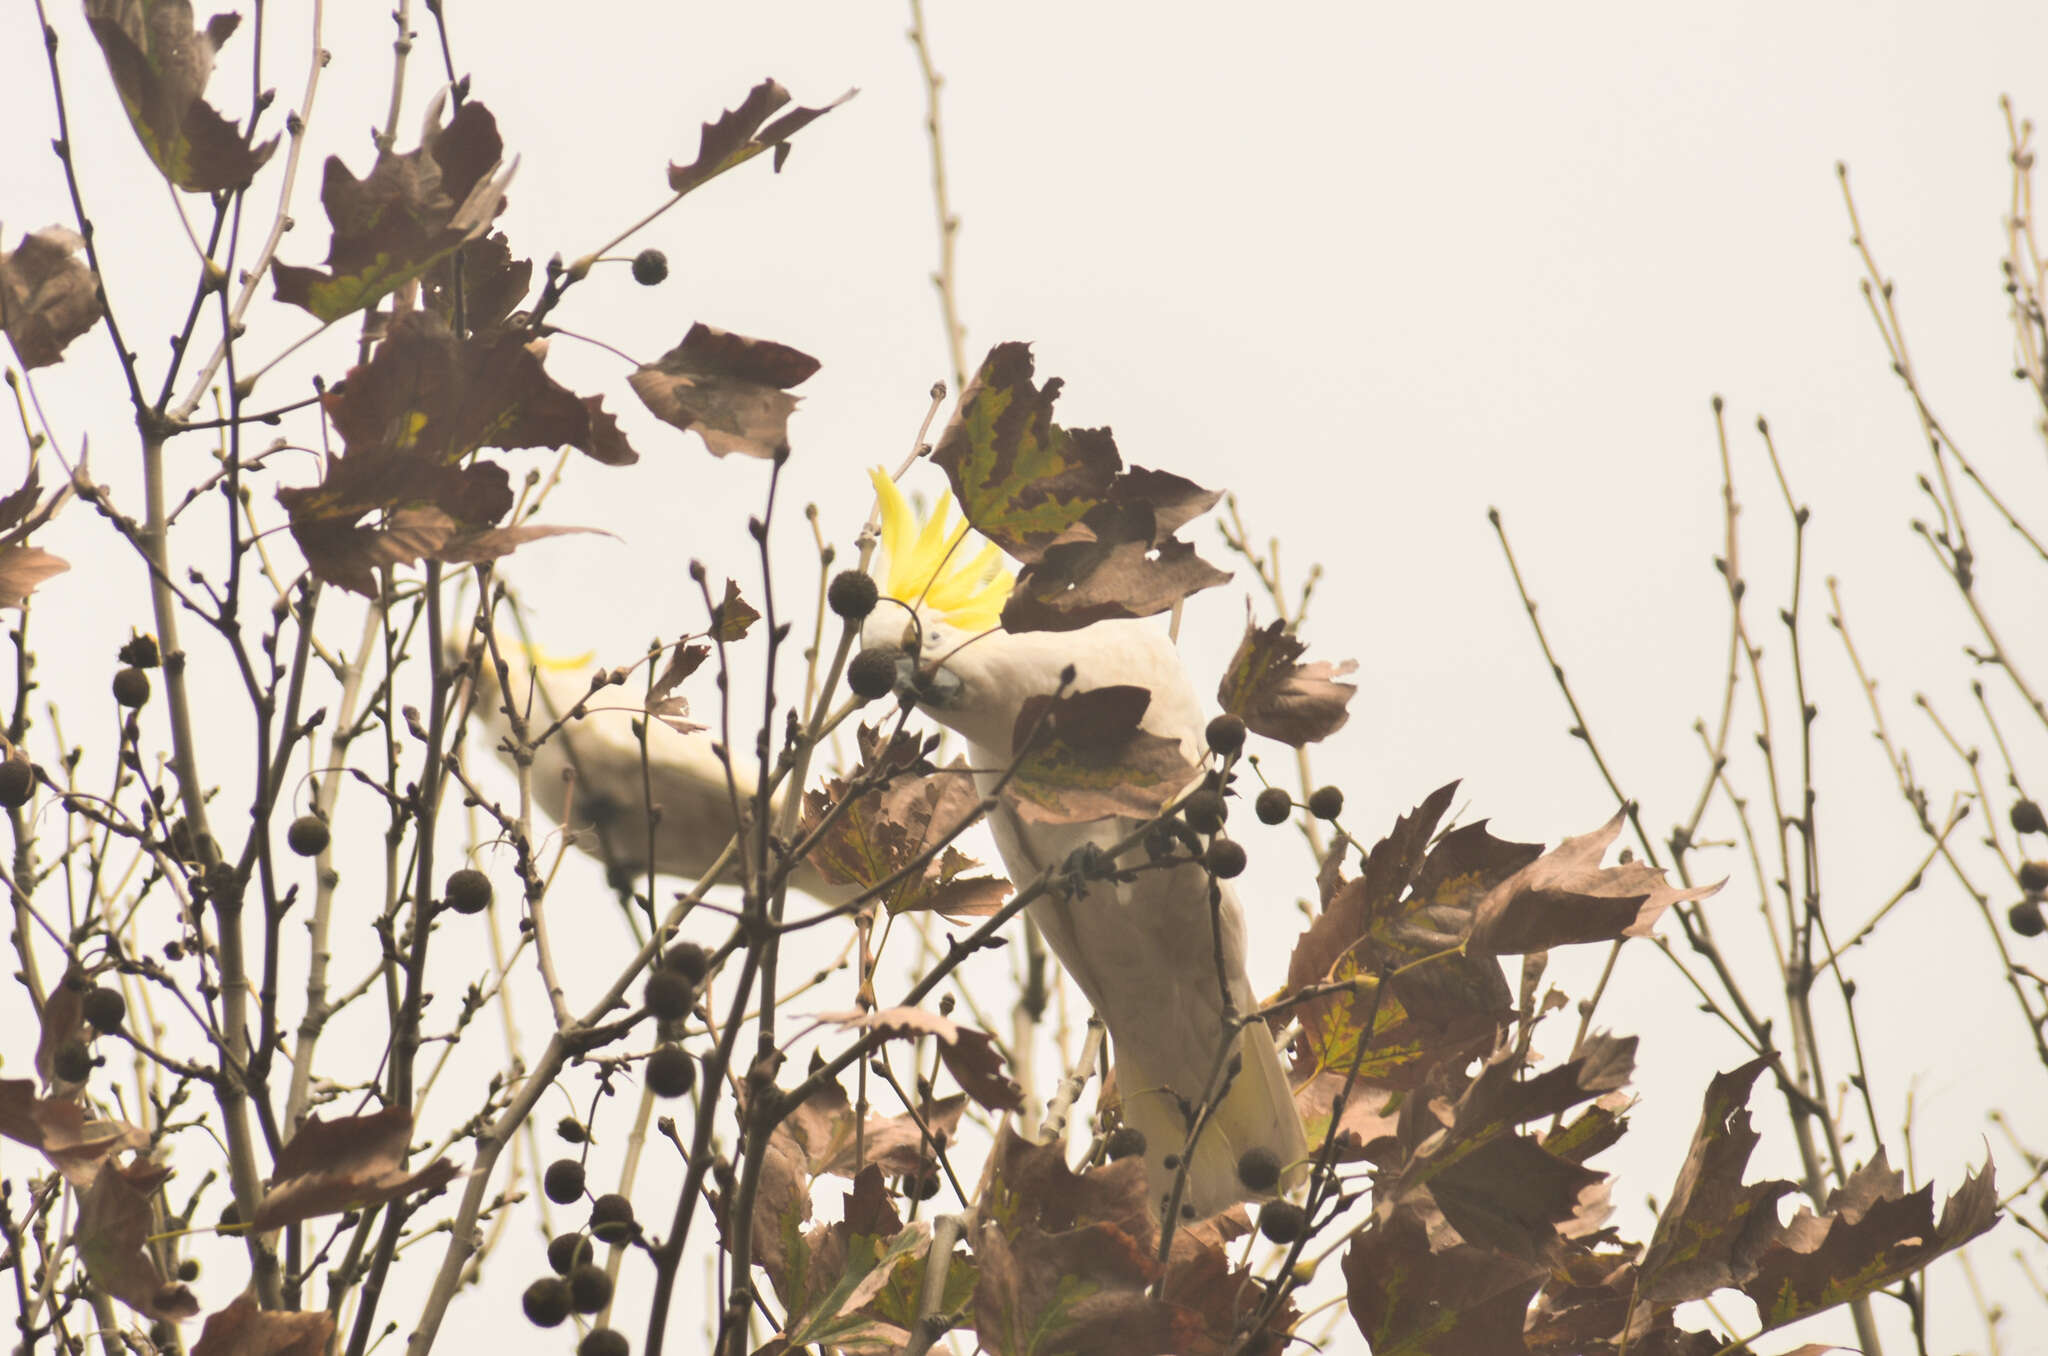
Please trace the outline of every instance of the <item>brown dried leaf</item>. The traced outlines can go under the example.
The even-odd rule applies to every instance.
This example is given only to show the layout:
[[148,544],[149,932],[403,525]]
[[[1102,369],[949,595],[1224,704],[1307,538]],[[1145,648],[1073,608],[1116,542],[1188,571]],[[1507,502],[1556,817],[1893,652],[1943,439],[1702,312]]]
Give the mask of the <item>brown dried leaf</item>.
[[1794,1184],[1777,1179],[1743,1184],[1742,1175],[1760,1136],[1752,1130],[1746,1104],[1750,1089],[1769,1061],[1760,1058],[1713,1078],[1704,1096],[1702,1117],[1686,1158],[1643,1257],[1639,1285],[1642,1299],[1666,1306],[1710,1296],[1715,1290],[1740,1287],[1756,1273],[1756,1257],[1770,1244],[1778,1229],[1775,1204]]
[[1377,1356],[1526,1356],[1523,1328],[1529,1304],[1546,1271],[1535,1263],[1462,1243],[1434,1250],[1425,1227],[1415,1213],[1403,1210],[1357,1235],[1342,1260],[1351,1314]]
[[76,233],[55,225],[24,235],[14,253],[0,252],[0,329],[7,334],[23,367],[29,369],[55,364],[68,344],[89,330],[104,313],[91,269],[78,254],[84,242]]
[[368,177],[358,180],[337,156],[327,159],[321,198],[333,229],[327,272],[280,263],[273,264],[276,297],[330,322],[374,304],[484,232],[502,208],[510,171],[499,174],[503,148],[492,113],[479,101],[462,102],[445,127],[440,123],[446,95],[434,98],[426,114],[420,147],[408,152],[381,151]]
[[169,1167],[139,1159],[131,1164],[109,1162],[81,1195],[74,1241],[90,1276],[102,1290],[152,1318],[180,1320],[196,1316],[201,1306],[186,1285],[169,1280],[158,1268],[145,1243],[156,1230],[153,1196],[172,1173]]
[[429,266],[421,276],[421,304],[452,330],[457,328],[455,279],[458,264],[461,272],[462,330],[478,333],[500,329],[531,288],[532,262],[528,259],[513,260],[507,237],[501,232],[475,239]]
[[263,1231],[318,1216],[374,1205],[408,1195],[439,1190],[458,1175],[458,1168],[444,1157],[414,1170],[405,1166],[410,1147],[411,1113],[400,1107],[389,1107],[373,1113],[326,1120],[310,1116],[277,1154],[269,1187],[255,1212],[252,1227]]
[[1998,1220],[1998,1201],[1991,1164],[1969,1176],[1945,1204],[1938,1224],[1933,1217],[1931,1183],[1905,1194],[1903,1176],[1890,1169],[1883,1150],[1829,1195],[1824,1216],[1816,1217],[1805,1207],[1757,1259],[1756,1274],[1741,1287],[1757,1306],[1766,1329],[1783,1326],[1897,1282],[1989,1230]]
[[1558,1226],[1578,1216],[1583,1203],[1604,1206],[1604,1195],[1596,1202],[1583,1202],[1586,1195],[1601,1188],[1605,1175],[1555,1156],[1530,1137],[1508,1133],[1484,1139],[1454,1155],[1449,1163],[1427,1177],[1429,1193],[1446,1220],[1467,1243],[1537,1263],[1555,1253],[1560,1240]]
[[755,621],[759,620],[761,614],[741,597],[736,582],[729,578],[722,599],[712,607],[709,627],[707,635],[728,643],[742,639]]
[[69,562],[41,548],[21,545],[0,545],[0,609],[24,607],[28,598],[40,583],[70,569]]
[[614,535],[601,529],[577,526],[530,524],[482,529],[452,535],[431,553],[432,558],[448,563],[483,563],[500,559],[532,541],[570,534]]
[[1719,891],[1721,883],[1686,889],[1671,888],[1660,870],[1635,861],[1603,869],[1598,863],[1621,830],[1625,815],[1619,811],[1602,828],[1567,840],[1494,888],[1478,906],[1466,947],[1474,954],[1524,954],[1569,944],[1648,936],[1660,914],[1674,903],[1703,899]]
[[150,1141],[148,1132],[124,1121],[95,1119],[81,1102],[70,1098],[37,1098],[34,1080],[0,1080],[0,1134],[40,1151],[72,1186],[82,1191],[91,1186],[103,1166],[117,1151],[146,1149]]
[[101,46],[122,103],[146,152],[170,182],[187,192],[223,192],[245,187],[276,149],[276,136],[256,147],[202,97],[212,70],[215,54],[239,24],[239,15],[217,14],[203,31],[194,31],[192,6],[185,0],[88,0],[86,10],[90,28]]
[[[830,883],[871,889],[898,875],[935,844],[951,837],[980,813],[980,799],[964,761],[958,758],[943,772],[923,762],[915,740],[900,736],[885,748],[875,747],[867,727],[862,727],[863,764],[849,779],[856,784],[895,770],[885,785],[865,793],[831,825],[810,854],[810,861]],[[890,913],[932,911],[954,916],[993,914],[1012,889],[1007,881],[991,876],[968,874],[980,864],[949,845],[917,875],[906,877],[882,897]],[[849,794],[849,781],[836,779],[806,794],[803,830],[806,835],[821,825],[832,807]]]
[[91,981],[75,962],[68,966],[60,980],[48,993],[40,1019],[39,1036],[34,1065],[46,1088],[61,1097],[76,1091],[80,1084],[59,1082],[54,1073],[54,1057],[62,1044],[83,1037],[83,994]]
[[297,1312],[261,1310],[250,1296],[242,1295],[206,1319],[199,1341],[191,1348],[191,1356],[322,1356],[335,1329],[335,1317],[325,1309]]
[[1199,770],[1185,759],[1178,740],[1151,734],[1140,727],[1152,694],[1141,686],[1117,685],[1058,695],[1037,695],[1024,700],[1013,729],[1013,747],[1019,751],[1013,775],[1003,792],[1003,802],[1027,823],[1050,824],[1083,823],[1118,816],[1151,818],[1191,783]]
[[710,452],[721,457],[736,452],[769,459],[788,448],[788,420],[800,400],[786,389],[807,380],[820,367],[819,361],[793,348],[772,341],[749,338],[696,323],[677,347],[631,374],[627,380],[651,412],[678,429],[698,432]]
[[[1429,843],[1456,790],[1455,782],[1433,793],[1366,856],[1363,876],[1346,882],[1335,872],[1336,892],[1296,944],[1283,997],[1311,991],[1321,984],[1351,982],[1350,990],[1317,997],[1295,1007],[1303,1029],[1292,1050],[1297,1078],[1350,1067],[1374,999],[1377,974],[1454,947],[1467,926],[1474,901],[1541,850],[1495,839],[1479,824],[1446,832],[1432,850]],[[1487,957],[1441,956],[1398,980],[1379,998],[1370,1043],[1358,1066],[1362,1082],[1397,1089],[1417,1088],[1439,1060],[1461,1061],[1492,1049],[1500,1023],[1513,1005],[1499,963]]]
[[788,139],[805,126],[853,97],[859,91],[850,89],[824,106],[798,107],[769,123],[770,116],[787,104],[792,96],[774,80],[765,80],[753,88],[739,106],[722,114],[717,120],[703,124],[697,158],[688,165],[670,164],[667,177],[669,186],[679,197],[771,148],[774,152],[774,166],[778,173],[788,154]]
[[1356,662],[1301,664],[1306,645],[1278,620],[1261,629],[1248,617],[1246,630],[1220,684],[1217,697],[1224,711],[1241,716],[1252,731],[1297,747],[1325,738],[1343,727],[1348,719],[1348,703],[1357,693],[1355,684],[1335,680],[1356,670]]
[[1213,506],[1221,496],[1171,473],[1125,467],[1109,429],[1069,430],[1052,423],[1052,408],[1063,384],[1056,377],[1037,387],[1029,346],[1012,342],[994,347],[966,388],[931,457],[945,470],[966,519],[1024,565],[1002,615],[1007,631],[1072,630],[1106,619],[1148,616],[1168,610],[1187,595],[1228,579],[1173,536],[1176,529]]
[[579,397],[554,381],[543,367],[542,354],[517,331],[498,331],[459,337],[432,312],[411,311],[394,318],[369,363],[355,368],[322,401],[352,455],[370,449],[400,453],[412,460],[452,464],[479,448],[555,448],[570,444],[605,465],[627,465],[638,459],[598,397]]
[[1216,1237],[1189,1230],[1177,1232],[1158,1300],[1145,1292],[1160,1270],[1153,1247],[1156,1236],[1142,1159],[1130,1158],[1077,1175],[1067,1168],[1060,1147],[1027,1144],[1004,1123],[988,1161],[975,1252],[980,1271],[974,1294],[974,1323],[981,1345],[1000,1356],[1052,1351],[1117,1353],[1121,1356],[1219,1356],[1231,1350],[1273,1356],[1284,1349],[1284,1333],[1295,1318],[1288,1305],[1258,1334],[1238,1334],[1236,1324],[1256,1303],[1260,1293],[1248,1275],[1231,1268]]

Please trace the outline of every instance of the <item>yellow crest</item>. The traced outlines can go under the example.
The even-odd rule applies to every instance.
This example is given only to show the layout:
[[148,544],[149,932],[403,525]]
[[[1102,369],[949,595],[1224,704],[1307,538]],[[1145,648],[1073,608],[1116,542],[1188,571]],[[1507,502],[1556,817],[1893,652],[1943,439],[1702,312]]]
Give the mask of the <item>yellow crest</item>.
[[879,500],[882,546],[887,558],[887,570],[881,581],[882,595],[938,614],[950,625],[964,631],[976,632],[994,629],[1015,582],[996,545],[987,541],[970,559],[959,559],[970,529],[965,519],[952,523],[950,491],[941,494],[930,515],[921,523],[894,481],[879,467],[869,472]]

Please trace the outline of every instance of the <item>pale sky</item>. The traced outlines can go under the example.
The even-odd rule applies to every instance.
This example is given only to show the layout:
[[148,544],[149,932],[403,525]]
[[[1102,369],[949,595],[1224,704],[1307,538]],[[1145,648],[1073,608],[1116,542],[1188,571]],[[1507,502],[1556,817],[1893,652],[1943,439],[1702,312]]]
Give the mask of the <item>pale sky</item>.
[[[1590,830],[1614,810],[1538,653],[1485,515],[1497,505],[1600,744],[1657,836],[1689,812],[1705,768],[1693,721],[1716,714],[1727,639],[1712,394],[1727,397],[1755,633],[1779,661],[1789,525],[1752,425],[1767,414],[1796,495],[1811,505],[1802,632],[1814,702],[1825,907],[1841,937],[1898,888],[1926,850],[1869,735],[1869,717],[1825,613],[1833,575],[1893,728],[1941,805],[1968,777],[1910,698],[1922,690],[1967,743],[1988,740],[1970,702],[1967,614],[1908,522],[1931,511],[1914,489],[1927,449],[1865,306],[1834,163],[1846,161],[1871,247],[1890,276],[1926,395],[2019,512],[2048,503],[2048,467],[2014,363],[1999,264],[2011,180],[1998,95],[2048,118],[2048,10],[2035,5],[1716,5],[1710,14],[1628,5],[982,5],[930,0],[970,363],[997,340],[1031,340],[1068,425],[1112,424],[1125,459],[1236,491],[1253,532],[1280,536],[1290,578],[1319,561],[1310,655],[1361,661],[1352,721],[1314,760],[1348,794],[1347,827],[1370,839],[1441,782],[1464,777],[1460,813],[1532,842]],[[899,5],[448,4],[454,59],[522,162],[501,224],[519,255],[577,257],[665,198],[665,164],[694,156],[698,126],[771,74],[805,104],[863,92],[800,135],[783,173],[747,165],[635,237],[668,253],[671,279],[650,291],[603,267],[553,317],[647,361],[698,321],[795,345],[823,361],[793,425],[787,504],[813,501],[844,552],[867,509],[864,467],[903,456],[947,358],[928,276],[936,256],[919,76]],[[549,370],[617,411],[644,459],[625,471],[575,462],[547,517],[617,533],[532,546],[510,566],[552,650],[626,660],[649,639],[700,625],[686,561],[757,580],[743,515],[757,509],[765,467],[711,456],[640,409],[617,356],[559,337]],[[1862,1035],[1895,1166],[1908,1096],[1917,1097],[1910,1172],[1945,1196],[1990,1146],[2008,1188],[2027,1172],[1985,1113],[2000,1108],[2024,1138],[2048,1122],[2048,1075],[2033,1058],[1975,912],[1951,877],[1934,872],[1853,962]],[[82,173],[118,313],[150,374],[184,311],[191,258],[74,7],[52,0]],[[1600,1009],[1603,1025],[1643,1034],[1635,1131],[1607,1158],[1625,1231],[1647,1233],[1643,1196],[1667,1194],[1709,1074],[1744,1058],[1650,946],[1634,947]],[[139,567],[77,508],[42,539],[76,568],[43,588],[34,616],[72,739],[106,726],[104,674],[114,644],[148,616]],[[386,8],[328,5],[323,72],[283,260],[314,265],[325,251],[318,160],[333,151],[365,173],[390,86]],[[0,21],[0,216],[8,235],[69,219],[33,10],[17,2]],[[36,387],[71,450],[89,434],[96,476],[139,505],[132,426],[109,392],[110,347],[95,331]],[[2048,677],[2043,579],[1978,510],[1981,594],[2021,663]],[[1276,835],[1239,893],[1283,922],[1254,956],[1254,985],[1278,987],[1307,861]],[[1765,1003],[1771,970],[1746,860],[1723,851],[1701,865],[1734,878],[1712,908]],[[1190,602],[1181,639],[1205,692],[1237,636],[1248,575]],[[2005,1350],[2028,1350],[2048,1313],[2010,1261],[2016,1230],[1978,1245],[1978,1280],[2012,1311]],[[264,77],[285,109],[303,101],[307,7],[271,5]],[[1983,1351],[1984,1327],[1952,1262],[1931,1277],[1932,1345]],[[354,331],[329,335],[265,378],[258,403],[291,401],[347,365]],[[2048,791],[2048,735],[1982,670],[2019,760]],[[806,610],[814,564],[800,516],[787,512],[776,541],[780,586]],[[441,77],[426,14],[407,82],[404,147]],[[249,24],[223,53],[213,97],[233,115],[247,107]],[[1788,1173],[1782,1110],[1758,1093],[1759,1172]],[[264,355],[301,334],[304,316],[260,303],[248,350]],[[1551,976],[1580,997],[1598,964],[1559,955]],[[1744,724],[1731,771],[1764,803]],[[1910,1349],[1898,1305],[1878,1303],[1891,1351]],[[24,456],[19,432],[0,436],[0,482]],[[1231,567],[1207,522],[1186,534]],[[499,1321],[475,1293],[456,1320]],[[303,457],[270,483],[311,480]],[[275,203],[274,169],[250,198]]]

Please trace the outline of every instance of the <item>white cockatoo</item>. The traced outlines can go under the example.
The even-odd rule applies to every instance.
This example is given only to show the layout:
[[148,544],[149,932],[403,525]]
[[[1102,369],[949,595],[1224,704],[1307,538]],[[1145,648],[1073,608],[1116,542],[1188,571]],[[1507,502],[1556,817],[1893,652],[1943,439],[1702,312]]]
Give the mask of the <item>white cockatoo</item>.
[[[863,623],[862,648],[900,653],[899,672],[917,693],[919,709],[965,738],[984,796],[1014,759],[1013,732],[1025,701],[1060,690],[1063,670],[1072,665],[1071,691],[1129,684],[1151,692],[1141,728],[1177,742],[1192,764],[1203,757],[1205,717],[1172,639],[1152,620],[1108,620],[1069,632],[1010,634],[999,623],[1013,580],[993,543],[971,549],[966,522],[950,523],[950,494],[942,495],[922,525],[891,478],[878,470],[872,475],[879,499],[883,566],[878,582],[882,599]],[[1142,1132],[1155,1208],[1167,1200],[1177,1172],[1166,1164],[1183,1150],[1190,1127],[1187,1111],[1203,1101],[1226,1035],[1220,983],[1228,983],[1237,1014],[1257,1007],[1246,973],[1244,917],[1230,886],[1221,882],[1221,967],[1216,957],[1208,872],[1190,859],[1171,869],[1141,871],[1130,882],[1097,881],[1078,897],[1054,891],[1029,905],[1032,918],[1109,1031],[1124,1122]],[[1307,1151],[1304,1131],[1272,1033],[1255,1020],[1237,1036],[1241,1065],[1192,1153],[1182,1200],[1186,1217],[1206,1217],[1239,1202],[1274,1195],[1245,1185],[1238,1170],[1243,1154],[1263,1147],[1282,1169],[1277,1190],[1300,1180]],[[1088,843],[1105,849],[1132,834],[1139,822],[1122,817],[1060,826],[1025,821],[1001,806],[990,815],[990,827],[1011,878],[1022,887]]]

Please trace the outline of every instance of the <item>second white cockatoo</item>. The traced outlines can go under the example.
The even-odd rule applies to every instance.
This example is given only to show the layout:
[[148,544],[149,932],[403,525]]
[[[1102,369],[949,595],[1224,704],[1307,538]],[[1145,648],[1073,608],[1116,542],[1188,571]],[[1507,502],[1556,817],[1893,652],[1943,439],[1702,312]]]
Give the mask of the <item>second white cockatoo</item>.
[[[862,649],[895,653],[920,709],[964,738],[984,796],[1018,754],[1012,742],[1022,706],[1034,696],[1067,691],[1133,684],[1152,694],[1141,721],[1144,732],[1176,741],[1191,764],[1203,757],[1204,714],[1172,639],[1152,620],[1107,620],[1069,632],[1009,634],[999,620],[1013,580],[994,544],[970,545],[966,522],[951,523],[949,494],[921,524],[894,482],[877,470],[883,565],[878,581],[881,600],[863,623]],[[1078,894],[1053,891],[1028,907],[1049,945],[1108,1028],[1124,1122],[1142,1132],[1155,1209],[1169,1198],[1190,1128],[1189,1112],[1202,1103],[1227,1035],[1222,984],[1240,1016],[1257,1006],[1246,972],[1244,915],[1229,885],[1221,882],[1220,929],[1211,914],[1211,876],[1198,861],[1183,859],[1172,868],[1143,870],[1127,881],[1098,880]],[[1191,1154],[1182,1201],[1187,1217],[1206,1217],[1243,1200],[1266,1198],[1300,1180],[1307,1151],[1304,1130],[1273,1036],[1263,1021],[1252,1021],[1236,1037],[1241,1064]],[[1028,822],[1000,804],[988,821],[1009,874],[1021,889],[1086,845],[1106,848],[1130,836],[1142,822],[1120,817],[1057,825]],[[1239,1171],[1246,1153],[1265,1149],[1280,1168],[1279,1181],[1247,1186]]]

